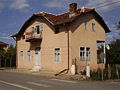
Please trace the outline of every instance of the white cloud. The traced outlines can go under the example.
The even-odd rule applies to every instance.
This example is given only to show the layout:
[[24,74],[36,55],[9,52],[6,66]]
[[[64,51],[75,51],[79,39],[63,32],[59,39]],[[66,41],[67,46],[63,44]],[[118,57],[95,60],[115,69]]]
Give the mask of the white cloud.
[[13,1],[10,6],[10,8],[18,10],[24,9],[30,7],[30,5],[26,2],[29,0],[13,0]]
[[[96,8],[97,10],[101,12],[105,12],[113,10],[113,9],[118,8],[118,7],[120,4],[120,2],[116,3],[111,4],[113,3],[111,2],[116,2],[120,0],[88,0],[87,4],[86,5],[86,6],[94,8],[97,7],[99,8]],[[107,5],[110,4],[112,5]],[[99,7],[100,5],[100,9]],[[105,5],[107,6],[104,6]]]
[[0,37],[0,39],[9,40],[14,40],[10,37]]
[[108,24],[110,28],[111,32],[109,34],[108,32],[106,39],[107,37],[107,42],[109,43],[114,40],[119,39],[120,39],[119,35],[120,36],[119,34],[120,32],[119,30],[116,30],[116,28],[115,24]]
[[53,8],[57,8],[64,7],[64,3],[63,0],[58,0],[60,1],[56,0],[51,0],[43,4],[43,6]]

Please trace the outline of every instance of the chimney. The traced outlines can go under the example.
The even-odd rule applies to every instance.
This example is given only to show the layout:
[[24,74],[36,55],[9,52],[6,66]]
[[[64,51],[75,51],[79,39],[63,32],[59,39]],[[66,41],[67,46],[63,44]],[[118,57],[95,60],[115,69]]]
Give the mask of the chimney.
[[73,3],[69,4],[69,11],[71,12],[75,12],[73,11],[77,10],[77,3]]

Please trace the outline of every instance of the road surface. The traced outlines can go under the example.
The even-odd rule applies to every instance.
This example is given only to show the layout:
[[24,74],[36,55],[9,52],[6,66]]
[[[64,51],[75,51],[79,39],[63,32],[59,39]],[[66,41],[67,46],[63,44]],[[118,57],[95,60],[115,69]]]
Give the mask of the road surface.
[[120,82],[106,81],[102,82],[98,81],[77,81],[63,80],[51,78],[44,77],[31,75],[25,74],[16,73],[10,72],[6,72],[3,70],[1,70],[0,73],[0,90],[120,90]]

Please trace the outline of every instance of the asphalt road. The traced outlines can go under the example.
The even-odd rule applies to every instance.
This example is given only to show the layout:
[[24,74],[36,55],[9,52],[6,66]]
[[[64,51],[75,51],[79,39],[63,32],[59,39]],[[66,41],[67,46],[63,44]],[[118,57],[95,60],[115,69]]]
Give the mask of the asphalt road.
[[16,73],[10,72],[0,71],[0,90],[120,90],[120,82],[106,81],[102,82],[94,81],[75,81],[63,80],[51,78],[37,76],[25,74]]

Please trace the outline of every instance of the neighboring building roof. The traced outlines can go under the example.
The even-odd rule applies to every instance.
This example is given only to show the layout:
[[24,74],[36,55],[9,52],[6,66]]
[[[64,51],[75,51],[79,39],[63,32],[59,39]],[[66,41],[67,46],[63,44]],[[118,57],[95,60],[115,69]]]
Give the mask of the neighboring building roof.
[[24,24],[20,30],[17,34],[12,35],[12,37],[15,37],[20,34],[23,34],[26,29],[29,25],[31,21],[32,21],[36,18],[38,17],[42,17],[48,21],[51,25],[56,26],[54,25],[59,25],[72,22],[77,18],[80,16],[84,15],[85,14],[90,13],[94,15],[98,20],[105,30],[105,32],[110,32],[109,28],[107,26],[102,18],[94,9],[88,8],[84,8],[84,10],[83,12],[81,8],[79,9],[78,9],[74,11],[75,15],[75,16],[70,18],[70,16],[69,16],[71,12],[67,12],[59,15],[55,15],[48,13],[43,13],[45,12],[39,13],[32,14],[34,15],[28,19]]
[[9,45],[7,43],[0,41],[0,46],[4,46]]

